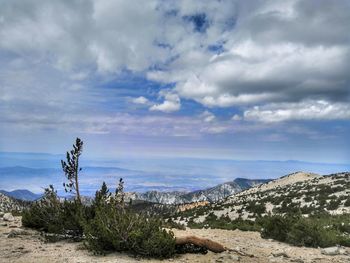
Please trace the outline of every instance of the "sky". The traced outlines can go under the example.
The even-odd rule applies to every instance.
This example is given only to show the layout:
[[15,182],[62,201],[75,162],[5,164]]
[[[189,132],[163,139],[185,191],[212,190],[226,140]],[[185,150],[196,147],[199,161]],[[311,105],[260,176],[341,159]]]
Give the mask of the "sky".
[[296,160],[321,163],[350,163],[350,2],[346,0],[274,1],[243,0],[179,1],[64,0],[60,1],[32,0],[0,0],[0,151],[61,154],[70,149],[77,136],[84,141],[84,154],[89,158],[153,157],[252,160]]

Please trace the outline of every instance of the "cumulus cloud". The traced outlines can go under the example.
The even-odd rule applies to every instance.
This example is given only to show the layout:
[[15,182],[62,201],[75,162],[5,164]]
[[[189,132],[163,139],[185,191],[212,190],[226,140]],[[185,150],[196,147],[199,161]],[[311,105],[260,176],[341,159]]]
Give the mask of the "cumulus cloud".
[[244,120],[250,120],[266,122],[275,122],[295,120],[350,120],[350,107],[348,103],[331,103],[327,101],[319,100],[321,101],[305,101],[298,103],[280,103],[270,104],[261,107],[257,106],[244,112]]
[[132,102],[136,104],[144,104],[142,105],[147,104],[149,103],[149,100],[146,98],[142,96],[132,99]]
[[[285,121],[308,120],[349,120],[350,76],[350,37],[348,33],[350,24],[349,1],[343,0],[332,2],[326,0],[314,1],[287,0],[283,1],[157,1],[84,1],[6,0],[1,2],[0,15],[0,121],[3,127],[52,130],[61,128],[100,134],[117,133],[148,133],[152,135],[169,134],[176,136],[184,136],[197,134],[241,132],[264,129]],[[112,93],[112,89],[100,88],[109,80],[118,80],[119,73],[125,73],[157,82],[157,87],[142,86],[136,90],[117,82],[118,92]],[[127,114],[129,102],[146,106],[146,116],[138,116],[139,112]],[[169,113],[179,111],[183,118],[163,118],[155,112]],[[243,112],[243,116],[237,115],[230,117],[235,112]],[[218,116],[227,109],[226,117]],[[133,105],[132,110],[142,108]],[[94,115],[93,107],[100,115]],[[216,111],[218,107],[226,109]]]
[[242,120],[242,116],[241,116],[237,114],[236,114],[234,115],[233,115],[231,119],[234,121],[241,121]]
[[[307,99],[321,99],[329,101],[343,101],[349,98],[349,85],[350,81],[348,71],[350,58],[348,26],[350,22],[349,2],[340,0],[336,4],[323,0],[319,2],[294,0],[286,1],[251,2],[245,1],[184,1],[168,2],[153,0],[146,3],[142,2],[142,9],[138,8],[141,2],[115,1],[71,1],[67,2],[27,1],[24,5],[20,0],[4,1],[0,13],[0,49],[17,54],[25,54],[53,64],[58,68],[66,70],[78,67],[96,68],[98,73],[105,74],[119,72],[125,68],[133,72],[143,72],[150,79],[166,83],[176,83],[173,93],[181,97],[194,100],[208,107],[236,107],[274,102],[296,102]],[[163,105],[152,109],[176,109],[179,105],[171,101],[165,101]],[[83,79],[87,73],[79,73],[71,75],[74,80]]]
[[172,112],[177,111],[180,109],[181,105],[180,99],[178,95],[176,94],[166,92],[164,93],[160,93],[161,97],[164,97],[164,101],[162,103],[153,105],[148,109],[151,111],[160,111],[168,113]]
[[216,117],[215,116],[214,114],[206,110],[207,111],[204,111],[201,115],[200,113],[200,117],[205,121],[203,122],[210,122],[214,121]]

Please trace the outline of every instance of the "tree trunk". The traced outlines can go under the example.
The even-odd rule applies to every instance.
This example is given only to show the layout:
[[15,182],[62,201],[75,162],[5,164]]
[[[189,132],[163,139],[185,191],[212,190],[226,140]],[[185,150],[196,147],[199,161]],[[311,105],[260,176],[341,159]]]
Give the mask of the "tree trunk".
[[176,245],[180,245],[193,244],[202,247],[204,247],[211,251],[215,253],[219,253],[223,252],[227,250],[224,246],[216,242],[209,239],[201,238],[194,236],[188,236],[184,237],[178,237],[175,239]]
[[79,188],[78,174],[79,172],[79,156],[77,156],[77,158],[75,170],[75,181],[76,195],[77,199],[80,204],[82,203],[81,200]]

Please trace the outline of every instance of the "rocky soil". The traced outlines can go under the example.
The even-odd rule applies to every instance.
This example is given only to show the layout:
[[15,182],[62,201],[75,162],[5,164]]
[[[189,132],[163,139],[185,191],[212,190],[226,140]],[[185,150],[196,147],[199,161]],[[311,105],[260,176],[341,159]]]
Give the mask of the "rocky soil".
[[[206,255],[198,254],[190,254],[178,255],[173,258],[161,261],[162,260],[146,259],[136,258],[130,255],[117,253],[110,254],[106,256],[95,256],[83,248],[82,242],[74,242],[62,241],[54,243],[46,243],[45,240],[39,232],[22,228],[19,216],[15,217],[14,221],[5,221],[0,218],[0,262],[34,263],[47,262],[72,262],[76,263],[93,262],[116,262],[120,263],[139,262],[204,262],[278,262],[319,262],[324,263],[332,262],[337,263],[344,262],[350,262],[350,249],[337,248],[333,248],[328,251],[322,251],[322,249],[295,247],[275,241],[261,239],[259,233],[253,232],[232,231],[211,229],[188,229],[184,231],[178,230],[174,231],[176,236],[194,235],[211,239],[221,243],[227,247],[243,252],[254,257],[238,255],[236,252],[227,252],[216,254],[210,252]],[[340,255],[325,255],[321,253],[327,253],[342,254]]]

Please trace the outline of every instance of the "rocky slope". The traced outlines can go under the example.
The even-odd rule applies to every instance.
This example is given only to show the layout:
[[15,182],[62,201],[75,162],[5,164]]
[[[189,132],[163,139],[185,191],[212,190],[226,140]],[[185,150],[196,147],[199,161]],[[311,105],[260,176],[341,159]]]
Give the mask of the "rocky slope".
[[203,190],[200,190],[187,193],[181,192],[165,192],[151,191],[143,193],[133,193],[129,195],[129,198],[136,200],[141,200],[155,203],[168,204],[179,204],[199,202],[207,201],[208,202],[216,202],[221,200],[233,194],[240,192],[244,190],[261,184],[270,181],[269,179],[252,179],[238,178],[233,181],[221,184],[214,187]]
[[0,194],[0,213],[2,213],[14,211],[22,211],[23,209],[24,208],[28,206],[28,202],[23,201],[12,198],[1,193]]
[[[322,176],[309,173],[297,172],[246,190],[230,196],[223,201],[194,209],[190,214],[187,210],[187,221],[190,217],[195,222],[203,222],[209,214],[214,214],[218,217],[223,216],[228,216],[231,220],[239,218],[254,220],[257,215],[277,214],[283,214],[289,212],[300,212],[305,215],[321,212],[325,212],[331,214],[350,214],[350,173],[341,173]],[[187,223],[184,220],[180,223]]]

